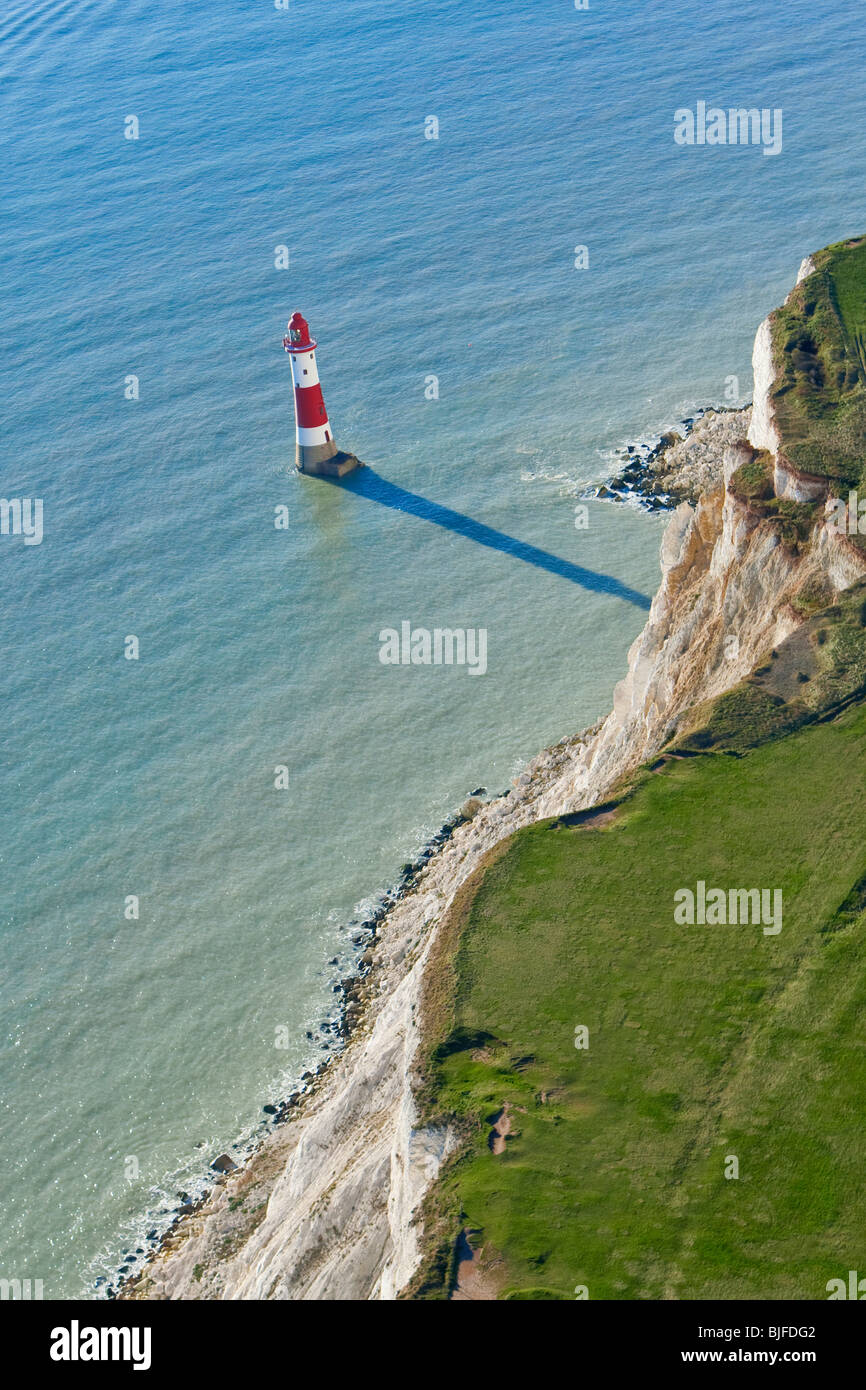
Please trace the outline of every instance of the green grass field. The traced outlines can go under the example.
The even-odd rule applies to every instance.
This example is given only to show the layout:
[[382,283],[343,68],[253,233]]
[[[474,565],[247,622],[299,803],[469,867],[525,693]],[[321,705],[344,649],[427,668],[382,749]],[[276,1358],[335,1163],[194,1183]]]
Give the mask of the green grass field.
[[[866,1070],[866,705],[855,704],[831,721],[810,725],[739,756],[718,752],[667,761],[656,773],[645,773],[611,819],[600,826],[545,822],[518,833],[460,906],[446,936],[452,951],[439,962],[438,980],[451,982],[428,1009],[429,1068],[421,1095],[428,1117],[448,1116],[462,1125],[466,1143],[444,1170],[424,1213],[429,1256],[409,1296],[447,1297],[457,1234],[466,1229],[499,1298],[572,1298],[581,1284],[593,1299],[826,1298],[826,1283],[853,1268],[866,1275]],[[686,926],[674,921],[674,892],[700,880],[713,887],[782,889],[785,918],[779,935],[765,935],[760,925]],[[506,1104],[513,1128],[500,1155],[489,1148],[490,1123]],[[573,1045],[578,1024],[590,1030],[587,1050]],[[739,1162],[739,1178],[725,1178],[729,1155]]]

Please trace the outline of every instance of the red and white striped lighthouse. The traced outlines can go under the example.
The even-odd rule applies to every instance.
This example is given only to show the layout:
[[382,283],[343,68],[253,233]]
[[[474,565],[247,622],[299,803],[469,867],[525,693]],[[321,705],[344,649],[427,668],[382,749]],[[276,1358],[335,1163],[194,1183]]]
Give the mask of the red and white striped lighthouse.
[[300,472],[340,476],[361,465],[354,455],[346,454],[339,450],[334,441],[324,402],[317,369],[316,352],[317,343],[311,339],[308,323],[297,310],[289,322],[283,345],[291,359],[296,423],[296,466]]

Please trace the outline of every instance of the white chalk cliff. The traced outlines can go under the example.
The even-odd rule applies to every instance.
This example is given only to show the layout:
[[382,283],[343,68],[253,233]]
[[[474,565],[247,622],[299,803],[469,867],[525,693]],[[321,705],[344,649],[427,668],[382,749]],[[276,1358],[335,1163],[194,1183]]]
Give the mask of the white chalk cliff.
[[[509,796],[487,804],[430,860],[417,889],[398,903],[380,927],[369,1001],[359,1030],[291,1122],[271,1135],[246,1172],[230,1177],[203,1211],[188,1219],[151,1264],[133,1297],[252,1299],[392,1299],[406,1286],[419,1260],[419,1238],[413,1218],[450,1142],[448,1133],[417,1130],[412,1087],[420,987],[431,944],[456,892],[492,845],[534,820],[587,807],[601,800],[621,777],[652,756],[673,736],[683,711],[737,683],[801,621],[789,602],[806,580],[819,576],[839,591],[863,575],[860,562],[825,525],[801,555],[783,545],[774,531],[726,488],[750,445],[778,455],[779,441],[770,403],[773,369],[769,323],[764,321],[755,340],[755,389],[753,410],[708,417],[695,428],[694,439],[716,461],[697,507],[684,502],[673,514],[663,537],[661,582],[644,629],[629,651],[627,675],[615,690],[613,711],[600,725],[539,755]],[[263,1219],[251,1229],[236,1225],[229,1199],[256,1192]]]

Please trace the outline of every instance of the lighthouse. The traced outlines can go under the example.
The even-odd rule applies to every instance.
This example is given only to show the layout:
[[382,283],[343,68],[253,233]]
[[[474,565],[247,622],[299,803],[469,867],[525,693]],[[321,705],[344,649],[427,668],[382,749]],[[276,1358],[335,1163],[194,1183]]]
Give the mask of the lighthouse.
[[357,458],[338,449],[334,440],[320,385],[316,360],[317,343],[311,338],[307,321],[297,310],[289,321],[283,346],[291,361],[296,423],[296,465],[299,471],[306,474],[340,477],[362,465]]

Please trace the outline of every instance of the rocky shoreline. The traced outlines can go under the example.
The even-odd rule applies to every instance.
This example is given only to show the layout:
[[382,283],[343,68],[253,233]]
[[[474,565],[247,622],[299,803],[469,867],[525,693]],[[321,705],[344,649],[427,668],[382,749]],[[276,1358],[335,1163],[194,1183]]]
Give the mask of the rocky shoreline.
[[[381,896],[375,909],[365,920],[348,924],[358,929],[353,944],[367,944],[354,974],[340,981],[339,1037],[342,1043],[311,1072],[303,1074],[299,1088],[286,1097],[264,1105],[265,1123],[244,1154],[222,1155],[211,1164],[211,1185],[194,1200],[182,1192],[171,1223],[159,1238],[153,1230],[150,1250],[135,1252],[146,1257],[132,1269],[120,1270],[114,1284],[100,1290],[98,1296],[123,1299],[215,1297],[228,1295],[194,1289],[202,1280],[202,1265],[195,1259],[183,1260],[186,1246],[197,1246],[204,1232],[220,1231],[222,1256],[226,1240],[250,1238],[237,1214],[244,1191],[261,1191],[270,1199],[280,1170],[294,1146],[293,1137],[300,1123],[328,1097],[328,1089],[336,1083],[335,1067],[351,1069],[353,1048],[367,1045],[383,1001],[406,977],[410,960],[405,931],[399,921],[401,911],[417,918],[419,906],[425,918],[424,897],[433,876],[457,884],[450,858],[475,863],[482,846],[473,843],[476,818],[479,824],[491,817],[503,824],[495,839],[533,818],[529,809],[567,763],[572,750],[597,731],[597,727],[568,738],[538,756],[512,787],[491,798],[481,786],[403,868],[395,885]],[[185,1262],[178,1287],[168,1290],[152,1277],[162,1266],[175,1270]],[[412,950],[411,966],[421,964]]]
[[618,453],[622,466],[617,474],[591,492],[593,498],[615,502],[634,502],[647,511],[672,510],[684,500],[694,505],[710,481],[708,474],[718,447],[718,432],[714,425],[723,417],[730,416],[732,435],[737,430],[732,421],[750,407],[730,407],[708,406],[681,420],[679,430],[666,431],[655,443],[630,444]]
[[[365,918],[349,920],[353,948],[360,951],[354,972],[342,978],[332,987],[339,998],[335,1014],[319,1026],[334,1044],[316,1068],[300,1074],[298,1087],[286,1097],[270,1101],[262,1107],[264,1118],[251,1142],[234,1144],[235,1154],[223,1153],[211,1161],[199,1180],[211,1183],[195,1196],[179,1191],[171,1222],[161,1233],[156,1227],[147,1232],[144,1246],[122,1252],[126,1257],[112,1280],[102,1275],[95,1282],[95,1296],[109,1300],[134,1296],[150,1262],[171,1251],[187,1232],[189,1219],[205,1212],[232,1175],[241,1173],[255,1160],[274,1129],[299,1115],[304,1104],[309,1101],[359,1025],[371,996],[369,977],[375,965],[375,947],[380,928],[390,912],[417,888],[424,870],[461,827],[469,822],[485,804],[509,797],[511,788],[488,800],[487,788],[474,788],[462,805],[421,848],[414,860],[405,862],[395,883],[380,894],[372,911]],[[328,962],[330,966],[340,965],[337,956]],[[316,1036],[308,1030],[307,1039],[314,1042]]]

